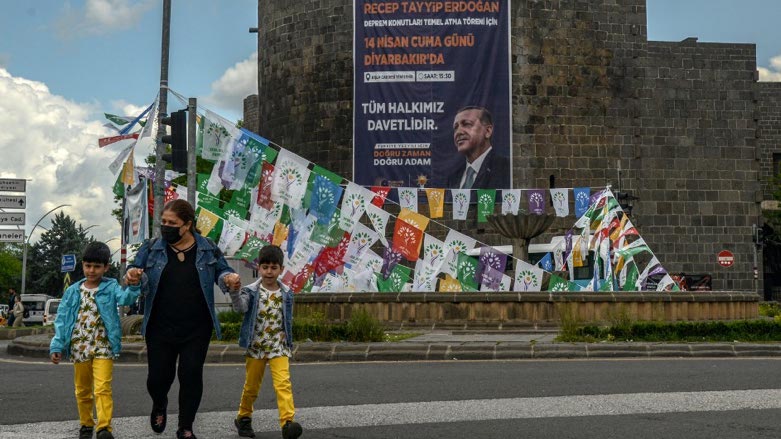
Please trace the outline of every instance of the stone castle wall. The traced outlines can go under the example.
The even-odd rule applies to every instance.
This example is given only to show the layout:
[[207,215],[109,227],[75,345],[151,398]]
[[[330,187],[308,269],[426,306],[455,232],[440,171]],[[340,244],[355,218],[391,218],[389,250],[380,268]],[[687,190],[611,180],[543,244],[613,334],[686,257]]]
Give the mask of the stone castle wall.
[[[770,171],[773,152],[780,153],[781,86],[756,82],[755,45],[699,43],[694,38],[678,42],[647,41],[646,0],[561,1],[557,0],[513,0],[511,14],[511,30],[513,113],[513,187],[611,186],[641,198],[635,201],[632,220],[668,271],[712,274],[714,289],[754,290],[751,226],[759,221],[759,203]],[[352,173],[352,0],[309,0],[298,2],[259,2],[259,96],[247,98],[245,125],[306,158],[351,179]],[[494,245],[502,240],[487,227],[481,234],[473,220],[445,225],[473,232],[477,239]],[[727,270],[716,265],[716,254],[725,248],[735,253],[735,265]],[[556,220],[549,235],[562,233],[573,225],[572,217]]]

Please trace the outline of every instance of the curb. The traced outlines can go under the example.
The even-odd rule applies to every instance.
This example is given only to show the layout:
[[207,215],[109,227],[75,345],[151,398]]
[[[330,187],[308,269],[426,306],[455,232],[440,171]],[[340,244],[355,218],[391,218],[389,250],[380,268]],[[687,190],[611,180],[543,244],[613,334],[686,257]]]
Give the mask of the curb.
[[[781,357],[781,344],[729,343],[576,343],[483,342],[433,343],[398,342],[394,343],[334,343],[306,342],[297,344],[293,353],[293,361],[299,363],[328,362],[415,361],[500,360],[541,359],[599,359],[622,358],[728,358],[751,357]],[[49,335],[33,335],[16,338],[7,347],[8,354],[34,358],[48,358]],[[235,345],[211,344],[206,357],[206,363],[244,363],[244,350]],[[117,361],[123,363],[146,363],[146,349],[143,343],[124,343],[122,353]]]

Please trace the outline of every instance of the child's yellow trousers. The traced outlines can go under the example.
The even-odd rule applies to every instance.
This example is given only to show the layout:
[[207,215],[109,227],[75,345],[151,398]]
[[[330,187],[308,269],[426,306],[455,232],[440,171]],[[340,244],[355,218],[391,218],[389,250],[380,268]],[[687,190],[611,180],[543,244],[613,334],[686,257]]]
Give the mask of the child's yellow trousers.
[[272,374],[273,386],[275,390],[279,415],[280,426],[284,426],[287,421],[293,421],[295,413],[289,367],[289,357],[283,356],[270,359],[256,359],[246,356],[246,376],[237,418],[251,417],[253,412],[253,405],[258,395],[262,382],[266,365],[268,364]]
[[74,363],[74,381],[75,393],[81,426],[95,427],[95,422],[93,418],[93,408],[97,413],[97,431],[104,429],[112,430],[111,423],[113,414],[112,381],[113,359],[94,359],[84,362]]

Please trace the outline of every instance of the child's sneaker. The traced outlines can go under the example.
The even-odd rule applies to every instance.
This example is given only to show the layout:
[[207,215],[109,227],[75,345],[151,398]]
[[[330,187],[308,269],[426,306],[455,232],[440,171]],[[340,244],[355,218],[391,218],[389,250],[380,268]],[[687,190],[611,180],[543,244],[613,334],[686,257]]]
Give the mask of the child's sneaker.
[[302,428],[300,424],[292,421],[287,421],[282,428],[282,433],[283,439],[296,439],[301,436],[302,432]]
[[251,417],[243,417],[241,418],[234,418],[234,424],[238,431],[238,435],[242,437],[247,437],[254,438],[255,434],[251,424]]
[[104,428],[105,429],[102,429],[97,432],[96,439],[114,439],[113,435],[108,429]]
[[92,439],[93,433],[93,427],[90,427],[82,425],[79,431],[79,439]]

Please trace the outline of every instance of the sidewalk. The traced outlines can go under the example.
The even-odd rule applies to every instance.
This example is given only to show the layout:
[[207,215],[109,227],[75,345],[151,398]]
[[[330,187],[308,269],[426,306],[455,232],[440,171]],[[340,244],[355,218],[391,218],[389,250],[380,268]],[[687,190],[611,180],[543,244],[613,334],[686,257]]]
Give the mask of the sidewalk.
[[[781,357],[781,343],[671,343],[624,342],[608,343],[555,343],[556,331],[426,331],[420,336],[397,342],[361,343],[304,342],[296,344],[293,355],[294,361],[299,363],[345,361],[433,361],[458,360],[569,359],[628,358],[671,358],[724,357]],[[27,357],[48,358],[50,335],[31,335],[17,338],[8,344],[8,354]],[[244,363],[244,350],[234,344],[211,343],[206,363]],[[147,362],[144,342],[125,342],[118,362]]]

